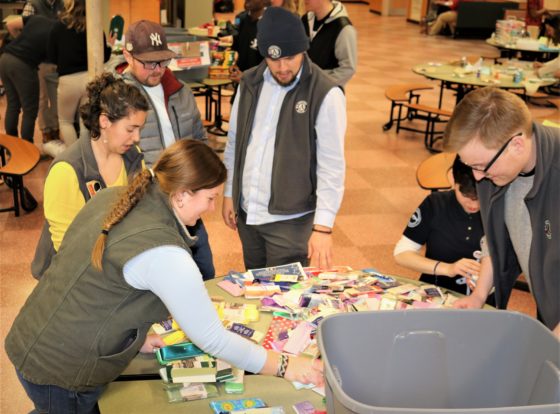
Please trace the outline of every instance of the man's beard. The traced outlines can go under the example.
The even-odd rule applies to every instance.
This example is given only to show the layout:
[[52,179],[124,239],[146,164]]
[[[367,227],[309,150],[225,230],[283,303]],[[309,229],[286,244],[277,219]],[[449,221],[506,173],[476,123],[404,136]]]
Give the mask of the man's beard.
[[297,77],[295,76],[293,76],[291,80],[287,82],[282,81],[276,77],[274,73],[272,71],[271,74],[272,76],[278,84],[284,87],[290,86],[296,81]]

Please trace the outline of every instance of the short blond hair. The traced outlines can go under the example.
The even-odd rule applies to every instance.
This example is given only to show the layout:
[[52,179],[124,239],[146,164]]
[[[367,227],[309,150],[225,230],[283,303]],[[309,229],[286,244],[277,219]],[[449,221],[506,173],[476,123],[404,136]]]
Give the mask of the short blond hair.
[[467,94],[456,107],[444,133],[443,146],[445,151],[457,152],[473,139],[477,137],[485,147],[491,149],[498,148],[506,142],[510,137],[521,129],[527,136],[531,137],[532,123],[531,115],[528,108],[521,98],[507,91],[493,87],[485,87],[473,91]]

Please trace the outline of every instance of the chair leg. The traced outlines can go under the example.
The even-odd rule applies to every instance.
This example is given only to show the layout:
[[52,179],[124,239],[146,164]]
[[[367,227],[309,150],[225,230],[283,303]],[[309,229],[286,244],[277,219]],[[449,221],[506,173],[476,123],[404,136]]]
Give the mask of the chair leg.
[[385,124],[382,127],[384,131],[388,131],[392,127],[394,119],[394,115],[395,101],[391,101],[390,117],[389,121]]
[[19,196],[19,188],[21,184],[19,179],[21,177],[11,176],[13,185],[12,187],[13,197],[14,208],[15,216],[19,217],[20,213]]
[[396,132],[398,135],[400,128],[400,126],[402,118],[402,111],[403,105],[399,103],[398,106],[398,114],[397,121]]

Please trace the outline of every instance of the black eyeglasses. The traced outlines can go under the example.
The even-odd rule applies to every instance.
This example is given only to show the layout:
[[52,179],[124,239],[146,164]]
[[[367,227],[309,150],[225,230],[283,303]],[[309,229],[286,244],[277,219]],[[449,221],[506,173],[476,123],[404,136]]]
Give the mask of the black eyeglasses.
[[141,63],[146,70],[154,70],[158,66],[163,69],[164,69],[170,65],[171,61],[171,59],[169,59],[161,61],[143,61],[136,58],[133,58],[136,60]]
[[519,132],[508,139],[498,151],[495,155],[490,161],[484,168],[469,166],[472,170],[480,172],[486,174],[495,163],[507,147],[512,140],[517,137],[523,135],[523,132]]

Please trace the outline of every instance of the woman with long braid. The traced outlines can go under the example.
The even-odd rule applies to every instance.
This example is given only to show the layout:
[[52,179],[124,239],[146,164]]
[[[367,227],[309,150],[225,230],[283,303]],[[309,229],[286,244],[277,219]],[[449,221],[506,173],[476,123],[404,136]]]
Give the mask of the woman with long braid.
[[78,413],[97,413],[97,401],[104,387],[121,373],[139,351],[149,352],[164,345],[160,337],[146,335],[151,324],[172,315],[192,341],[206,352],[250,372],[281,376],[302,382],[322,383],[321,366],[304,357],[288,357],[265,349],[225,329],[215,311],[189,248],[194,242],[184,225],[192,225],[206,211],[213,210],[222,185],[226,178],[225,166],[208,146],[198,141],[180,140],[165,150],[152,169],[141,172],[124,191],[120,188],[108,188],[96,195],[80,212],[69,228],[54,260],[18,315],[6,339],[6,350],[28,395],[39,412],[68,413],[69,402],[79,405]]

